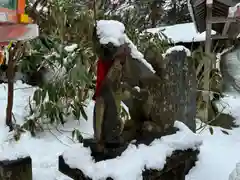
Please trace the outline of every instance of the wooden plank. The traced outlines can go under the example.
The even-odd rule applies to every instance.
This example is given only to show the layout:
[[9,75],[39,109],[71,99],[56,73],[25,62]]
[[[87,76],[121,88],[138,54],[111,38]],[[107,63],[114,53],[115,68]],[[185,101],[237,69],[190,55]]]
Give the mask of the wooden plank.
[[227,35],[223,35],[219,34],[221,35],[212,35],[211,38],[212,40],[216,40],[227,39],[232,39],[234,38]]
[[227,6],[232,6],[237,5],[235,4],[237,3],[232,0],[215,0]]
[[226,35],[232,22],[226,22],[223,29],[222,34],[224,37]]
[[199,5],[203,4],[204,7],[205,2],[204,4],[205,0],[194,0],[196,1],[192,0],[194,2],[192,4],[193,8]]
[[209,79],[210,75],[210,71],[212,68],[212,63],[208,57],[209,56],[211,56],[211,50],[212,44],[211,35],[212,27],[212,23],[209,22],[210,19],[212,19],[212,5],[214,5],[209,3],[211,2],[206,2],[206,34],[205,51],[207,57],[204,58],[204,67],[203,88],[205,92],[203,95],[203,99],[205,102],[204,117],[204,121],[208,122],[208,108],[210,99],[209,94],[209,86],[210,84]]
[[209,21],[209,23],[215,24],[222,23],[231,22],[235,22],[239,21],[239,18],[235,17],[212,17]]
[[[228,21],[227,21],[224,26],[222,33],[223,36],[226,35],[232,22]],[[237,21],[239,19],[236,17],[236,13],[235,12],[233,19],[234,17]]]

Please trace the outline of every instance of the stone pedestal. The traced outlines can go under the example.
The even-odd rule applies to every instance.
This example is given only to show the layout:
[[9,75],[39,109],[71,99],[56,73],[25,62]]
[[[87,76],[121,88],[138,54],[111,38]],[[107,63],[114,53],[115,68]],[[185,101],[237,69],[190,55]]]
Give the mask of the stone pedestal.
[[[174,151],[174,152],[171,157],[166,158],[166,163],[163,169],[162,170],[146,169],[146,170],[142,172],[143,178],[143,180],[185,180],[185,175],[188,174],[189,170],[194,166],[197,159],[197,156],[199,152],[200,151],[196,150],[188,149],[190,150],[182,151],[178,151],[180,150]],[[91,180],[91,178],[85,176],[83,172],[79,169],[73,169],[68,166],[69,165],[65,163],[63,156],[59,156],[59,171],[75,180]],[[110,177],[107,177],[106,180],[115,180]]]
[[185,175],[187,175],[190,169],[194,166],[196,161],[197,161],[197,156],[199,152],[198,150],[193,151],[195,150],[179,151],[180,150],[173,152],[172,156],[167,158],[166,162],[167,162],[164,167],[165,168],[160,171],[158,170],[145,170],[143,173],[143,180],[151,180],[149,179],[158,180],[185,180]]
[[17,160],[8,160],[0,161],[0,180],[32,180],[32,162],[31,157],[28,156],[28,157],[16,159]]
[[122,144],[115,142],[117,143],[111,143],[105,144],[105,152],[98,152],[97,150],[96,141],[93,139],[84,139],[83,142],[84,147],[89,147],[91,150],[92,154],[91,154],[92,156],[96,162],[104,160],[116,158],[116,157],[121,155],[123,151],[127,148],[128,145],[126,144]]

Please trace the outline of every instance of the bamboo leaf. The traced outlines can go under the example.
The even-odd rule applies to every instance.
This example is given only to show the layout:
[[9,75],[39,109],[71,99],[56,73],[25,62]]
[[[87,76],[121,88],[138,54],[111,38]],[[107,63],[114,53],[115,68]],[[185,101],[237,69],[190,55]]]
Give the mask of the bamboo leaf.
[[36,103],[36,105],[39,105],[41,101],[41,97],[42,93],[41,89],[37,89],[34,93],[33,99]]
[[212,127],[209,127],[210,134],[213,135],[214,131]]
[[80,106],[80,110],[83,117],[87,122],[88,118],[88,117],[83,107],[84,106]]

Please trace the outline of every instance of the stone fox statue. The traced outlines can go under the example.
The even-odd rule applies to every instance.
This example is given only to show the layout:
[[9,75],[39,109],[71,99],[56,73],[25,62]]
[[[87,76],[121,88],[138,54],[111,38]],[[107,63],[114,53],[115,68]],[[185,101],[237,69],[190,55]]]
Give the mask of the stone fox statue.
[[129,142],[133,139],[142,140],[148,140],[145,142],[151,142],[154,138],[158,138],[164,135],[170,134],[174,132],[173,124],[175,119],[176,109],[172,96],[168,94],[171,92],[171,86],[169,77],[169,73],[167,67],[167,63],[163,59],[162,54],[153,54],[151,51],[152,55],[148,56],[145,55],[148,60],[156,71],[156,73],[151,75],[143,76],[139,79],[139,88],[136,96],[132,96],[133,100],[133,107],[129,109],[130,115],[132,120],[125,123],[124,133],[125,137]]
[[106,75],[102,81],[100,85],[98,85],[98,90],[96,93],[95,97],[94,120],[94,135],[97,142],[98,147],[99,151],[103,151],[105,145],[110,144],[116,144],[120,142],[120,136],[123,129],[124,125],[119,116],[120,106],[121,102],[125,97],[129,97],[128,91],[123,87],[122,82],[122,77],[124,69],[124,65],[127,57],[130,54],[127,45],[121,45],[118,49],[114,56],[110,67]]

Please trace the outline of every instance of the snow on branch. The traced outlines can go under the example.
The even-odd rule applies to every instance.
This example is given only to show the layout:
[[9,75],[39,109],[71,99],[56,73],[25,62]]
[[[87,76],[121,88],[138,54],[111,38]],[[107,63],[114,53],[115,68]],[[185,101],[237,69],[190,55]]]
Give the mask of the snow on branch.
[[71,168],[75,168],[79,169],[84,172],[85,175],[93,179],[104,179],[107,177],[111,177],[116,180],[125,180],[142,179],[142,172],[145,168],[150,169],[163,169],[166,162],[166,158],[170,156],[176,150],[180,150],[195,149],[199,147],[202,143],[202,141],[198,135],[193,133],[186,125],[181,122],[176,121],[174,126],[180,130],[174,134],[162,137],[161,139],[156,139],[148,146],[142,144],[138,146],[131,144],[128,147],[122,154],[122,155],[114,159],[110,159],[105,161],[101,161],[96,163],[92,158],[90,148],[86,148],[81,144],[75,144],[74,146],[63,153],[63,157],[65,161]]
[[133,43],[128,37],[125,33],[125,27],[121,22],[113,20],[99,20],[97,23],[97,34],[100,40],[101,45],[102,44],[106,44],[111,43],[116,46],[119,46],[125,43],[127,43],[128,44],[130,49],[131,49],[131,54],[132,58],[136,59],[142,63],[154,73],[155,73],[155,71],[151,65],[151,64],[147,62],[144,58],[143,54],[140,52],[139,52],[137,48]]

